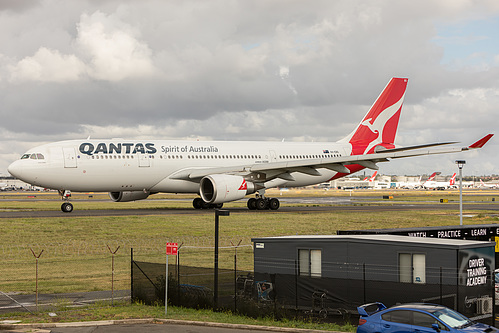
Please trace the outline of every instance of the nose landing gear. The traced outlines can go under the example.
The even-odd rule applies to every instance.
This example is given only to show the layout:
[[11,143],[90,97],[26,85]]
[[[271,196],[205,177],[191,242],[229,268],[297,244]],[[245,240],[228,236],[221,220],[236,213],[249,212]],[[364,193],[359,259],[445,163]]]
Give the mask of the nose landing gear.
[[65,213],[69,213],[73,211],[73,206],[69,201],[70,196],[71,198],[71,193],[69,190],[65,190],[63,191],[59,190],[59,194],[61,195],[62,200],[64,200],[64,201],[61,206],[61,211]]

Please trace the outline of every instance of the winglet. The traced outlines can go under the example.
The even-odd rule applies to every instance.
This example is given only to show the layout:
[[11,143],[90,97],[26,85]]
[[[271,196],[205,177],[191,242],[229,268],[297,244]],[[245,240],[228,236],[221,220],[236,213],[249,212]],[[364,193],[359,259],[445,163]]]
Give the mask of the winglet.
[[481,148],[491,139],[494,134],[489,134],[487,135],[481,139],[477,141],[468,147],[468,148],[472,149],[473,148]]

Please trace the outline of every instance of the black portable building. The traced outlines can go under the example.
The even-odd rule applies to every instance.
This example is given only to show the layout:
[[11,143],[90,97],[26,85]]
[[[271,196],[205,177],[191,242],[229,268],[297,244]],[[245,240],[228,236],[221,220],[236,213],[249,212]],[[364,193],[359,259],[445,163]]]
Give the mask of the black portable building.
[[330,235],[326,236],[290,236],[259,238],[254,238],[254,261],[255,281],[267,281],[271,283],[276,302],[284,307],[324,312],[335,311],[354,311],[358,305],[378,301],[390,306],[398,303],[415,302],[427,302],[443,304],[475,319],[491,317],[493,309],[493,282],[491,278],[495,266],[494,243],[490,242],[409,237],[392,235]]

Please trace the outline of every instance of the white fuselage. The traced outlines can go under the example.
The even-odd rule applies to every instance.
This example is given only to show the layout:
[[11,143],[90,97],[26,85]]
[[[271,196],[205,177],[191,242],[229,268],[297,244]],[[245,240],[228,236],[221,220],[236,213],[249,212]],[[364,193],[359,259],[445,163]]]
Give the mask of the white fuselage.
[[[339,143],[251,142],[238,141],[234,142],[166,141],[145,141],[113,139],[111,140],[75,140],[58,142],[40,146],[29,150],[25,156],[30,156],[16,161],[9,166],[9,172],[17,178],[34,185],[52,189],[78,191],[142,191],[178,193],[199,193],[199,180],[186,180],[182,175],[182,170],[200,169],[263,164],[276,162],[319,159],[343,156],[350,156],[352,145]],[[319,175],[310,175],[298,172],[292,172],[293,180],[275,179],[266,183],[265,188],[277,186],[304,186],[328,181],[338,173],[327,168],[318,168]]]
[[443,182],[431,181],[427,181],[421,186],[426,189],[447,189],[452,187],[453,186],[449,183],[451,182]]

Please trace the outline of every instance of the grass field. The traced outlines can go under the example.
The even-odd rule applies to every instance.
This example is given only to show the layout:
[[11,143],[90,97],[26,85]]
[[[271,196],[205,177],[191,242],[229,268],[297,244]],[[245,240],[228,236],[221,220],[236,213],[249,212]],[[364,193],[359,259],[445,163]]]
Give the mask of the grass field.
[[[0,218],[0,290],[30,293],[34,291],[35,260],[31,250],[38,254],[43,250],[39,263],[39,288],[42,293],[102,290],[109,290],[111,282],[111,255],[107,246],[113,250],[119,249],[115,257],[115,288],[120,289],[129,289],[130,249],[134,248],[135,260],[165,262],[164,248],[167,241],[183,244],[180,250],[182,265],[213,267],[213,210],[203,214],[135,215],[116,217],[74,217],[70,214],[55,218]],[[417,205],[414,210],[393,212],[380,211],[364,212],[330,211],[306,213],[233,211],[229,217],[221,217],[220,229],[221,247],[228,247],[241,241],[241,247],[237,248],[239,269],[252,270],[252,258],[251,238],[268,236],[318,234],[335,234],[337,230],[454,225],[459,224],[458,212],[449,210],[424,210],[427,202],[435,203],[444,198],[451,202],[459,201],[458,191],[356,191],[352,194],[360,198],[353,200],[353,205],[372,205],[395,204],[408,201]],[[115,203],[102,200],[108,197],[103,194],[80,194],[73,196],[78,209],[143,209],[147,208],[166,209],[175,209],[191,207],[190,196],[162,195],[157,199],[126,203]],[[53,193],[8,193],[0,203],[0,210],[59,210],[58,197]],[[298,196],[350,196],[350,191],[297,190],[282,192],[269,192],[269,196],[289,197]],[[474,216],[465,219],[465,224],[498,223],[499,219],[495,212],[482,211],[478,212],[468,211],[465,205],[465,214]],[[465,191],[464,202],[491,202],[499,191]],[[232,268],[235,248],[223,248],[220,253],[220,268]],[[245,206],[245,202],[228,203],[227,208]],[[394,199],[382,200],[383,195],[392,195]],[[37,198],[27,198],[35,194]]]

